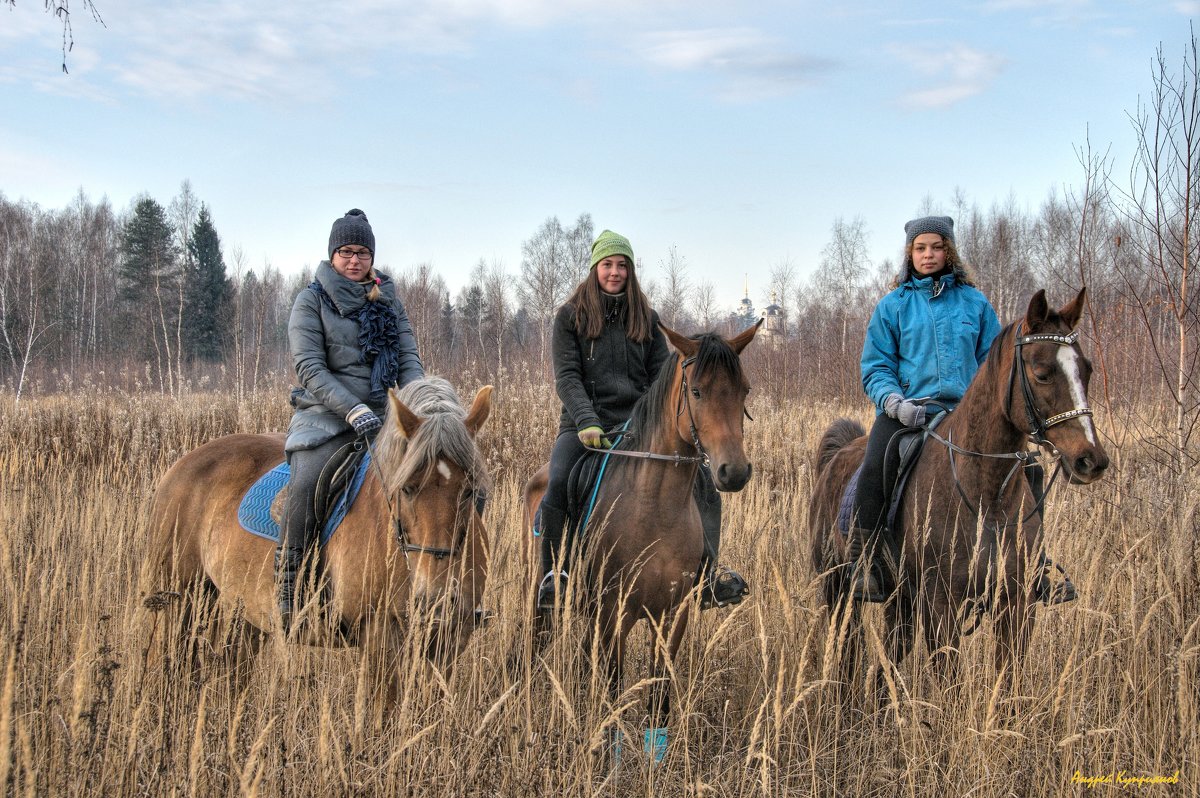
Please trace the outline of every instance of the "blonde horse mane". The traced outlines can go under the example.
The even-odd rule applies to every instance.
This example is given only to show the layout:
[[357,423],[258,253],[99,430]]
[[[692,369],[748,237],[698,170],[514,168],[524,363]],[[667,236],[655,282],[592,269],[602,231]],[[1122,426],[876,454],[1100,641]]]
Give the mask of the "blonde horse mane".
[[390,408],[374,448],[374,453],[383,476],[384,488],[392,496],[420,472],[422,486],[440,459],[448,460],[463,469],[473,490],[488,490],[491,486],[486,464],[465,424],[467,413],[450,383],[442,377],[426,377],[407,384],[397,392],[397,398],[423,421],[411,438],[407,437],[397,419],[393,418]]

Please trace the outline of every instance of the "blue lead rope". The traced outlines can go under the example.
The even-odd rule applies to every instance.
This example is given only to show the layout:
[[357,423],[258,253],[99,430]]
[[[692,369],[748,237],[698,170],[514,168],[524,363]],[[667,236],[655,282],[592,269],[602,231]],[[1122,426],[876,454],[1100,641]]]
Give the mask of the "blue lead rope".
[[[594,487],[588,502],[586,510],[578,527],[579,534],[583,534],[589,521],[594,508],[599,489],[603,481],[605,471],[609,460],[611,456],[610,452],[605,452],[601,464],[600,470],[597,476]],[[618,446],[630,423],[628,419],[621,428],[621,432],[613,442],[611,448]]]

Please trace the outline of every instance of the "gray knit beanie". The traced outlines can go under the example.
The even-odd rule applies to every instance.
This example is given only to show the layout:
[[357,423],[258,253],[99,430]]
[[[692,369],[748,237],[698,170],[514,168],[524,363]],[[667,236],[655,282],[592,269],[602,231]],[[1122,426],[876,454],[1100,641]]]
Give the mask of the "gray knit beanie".
[[336,249],[348,245],[355,245],[366,246],[374,255],[375,251],[375,238],[371,227],[364,212],[356,208],[348,211],[344,216],[333,223],[328,242],[328,255],[330,259]]
[[904,227],[906,234],[906,250],[917,236],[926,233],[935,233],[940,235],[947,241],[954,242],[953,219],[947,216],[926,216],[907,222]]

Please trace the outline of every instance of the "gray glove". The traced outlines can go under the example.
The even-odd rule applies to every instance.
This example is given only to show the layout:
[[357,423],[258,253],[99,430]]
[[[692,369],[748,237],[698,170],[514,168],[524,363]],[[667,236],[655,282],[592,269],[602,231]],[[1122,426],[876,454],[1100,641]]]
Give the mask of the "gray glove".
[[356,435],[361,437],[374,432],[382,427],[382,421],[366,404],[358,404],[347,414],[346,419],[352,426]]
[[899,393],[891,393],[884,400],[884,412],[889,416],[897,420],[906,427],[919,427],[925,425],[926,415],[926,410],[924,406],[905,399]]

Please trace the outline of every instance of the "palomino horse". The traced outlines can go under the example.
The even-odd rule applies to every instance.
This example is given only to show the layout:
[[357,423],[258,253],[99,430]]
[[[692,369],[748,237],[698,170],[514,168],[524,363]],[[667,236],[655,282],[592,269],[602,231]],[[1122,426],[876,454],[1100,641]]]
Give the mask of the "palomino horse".
[[[415,609],[432,627],[426,654],[446,662],[463,648],[471,632],[487,578],[487,535],[473,498],[488,487],[488,473],[473,438],[490,413],[491,385],[480,389],[468,413],[446,380],[434,377],[409,383],[398,393],[389,390],[390,411],[371,453],[374,458],[357,499],[319,556],[329,618],[348,638],[387,663],[394,658],[399,632]],[[223,606],[237,610],[257,630],[268,631],[278,626],[274,576],[274,542],[242,530],[237,517],[240,499],[261,476],[285,459],[283,434],[235,434],[216,439],[186,454],[159,480],[151,510],[150,586],[184,595],[197,582]],[[299,616],[322,610],[314,601]],[[319,623],[304,626],[317,635]]]
[[[663,331],[675,349],[645,395],[635,405],[626,431],[610,456],[585,529],[576,533],[588,565],[573,571],[583,583],[576,586],[597,638],[585,650],[598,651],[607,663],[610,694],[615,697],[621,686],[625,639],[634,625],[643,618],[670,637],[666,647],[652,643],[655,675],[661,678],[650,692],[649,713],[663,727],[647,733],[659,758],[666,746],[665,726],[670,710],[669,660],[676,655],[686,628],[690,604],[684,601],[698,581],[704,547],[701,518],[691,496],[700,463],[710,470],[718,490],[741,491],[753,471],[743,446],[744,405],[750,387],[738,357],[757,332],[757,324],[728,341],[713,333],[688,338],[662,325]],[[546,486],[547,472],[545,465],[526,485],[524,493],[527,562],[536,594],[538,557],[530,526]],[[547,618],[535,610],[536,627],[545,633]],[[544,643],[546,634],[537,634],[537,643]]]
[[[1029,443],[1048,448],[1073,483],[1090,483],[1101,477],[1110,462],[1097,436],[1086,397],[1092,367],[1078,345],[1075,328],[1084,309],[1085,290],[1057,312],[1048,307],[1044,290],[1033,295],[1024,319],[1003,329],[957,408],[937,427],[912,472],[896,516],[895,540],[902,541],[896,591],[885,606],[889,658],[899,664],[913,645],[915,615],[920,613],[927,650],[939,673],[954,670],[965,609],[988,610],[993,617],[996,667],[1009,680],[1020,661],[1033,626],[1032,607],[1045,580],[1040,505],[1019,470],[1038,457],[1026,449]],[[851,635],[845,663],[852,669],[857,658],[858,606],[847,599],[846,541],[837,529],[839,503],[846,485],[864,457],[866,439],[859,423],[840,418],[824,433],[816,454],[817,477],[810,506],[813,563],[824,584],[823,599],[835,612],[848,611]]]

